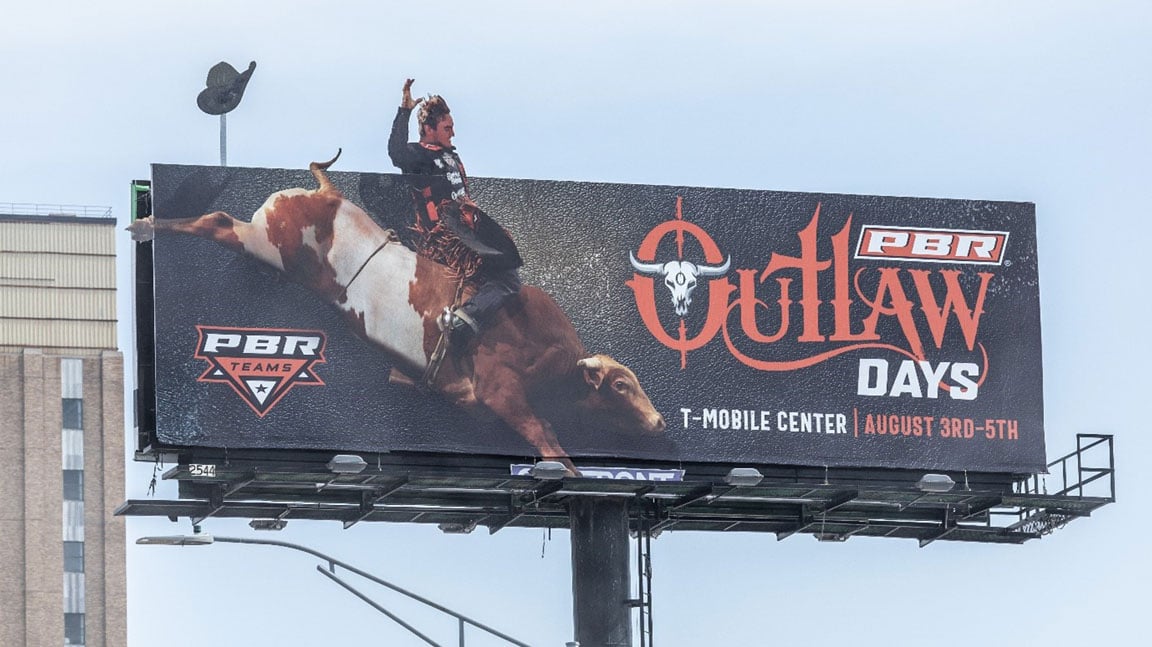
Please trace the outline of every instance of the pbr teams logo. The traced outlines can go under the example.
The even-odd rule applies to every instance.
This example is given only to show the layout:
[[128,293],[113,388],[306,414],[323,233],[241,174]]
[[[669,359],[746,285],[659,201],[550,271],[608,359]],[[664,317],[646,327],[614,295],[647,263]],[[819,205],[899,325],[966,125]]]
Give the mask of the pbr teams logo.
[[262,419],[295,385],[324,385],[323,381],[314,373],[313,365],[325,362],[324,353],[326,338],[323,332],[288,329],[236,328],[202,326],[196,325],[199,336],[195,358],[206,361],[210,365],[197,381],[228,384]]

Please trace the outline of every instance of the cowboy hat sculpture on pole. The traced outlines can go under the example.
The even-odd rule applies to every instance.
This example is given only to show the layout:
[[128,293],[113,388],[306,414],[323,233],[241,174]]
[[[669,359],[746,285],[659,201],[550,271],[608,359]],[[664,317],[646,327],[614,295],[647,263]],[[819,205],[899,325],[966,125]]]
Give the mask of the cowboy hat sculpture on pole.
[[256,66],[253,60],[242,74],[226,62],[219,62],[209,70],[206,81],[206,88],[197,96],[197,105],[204,113],[220,116],[220,144],[221,166],[226,166],[226,114],[237,107]]

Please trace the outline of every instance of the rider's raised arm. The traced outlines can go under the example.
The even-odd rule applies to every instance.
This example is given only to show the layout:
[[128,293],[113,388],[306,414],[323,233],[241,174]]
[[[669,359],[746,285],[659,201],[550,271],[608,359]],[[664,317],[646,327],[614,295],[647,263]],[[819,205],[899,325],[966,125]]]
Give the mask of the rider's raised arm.
[[388,144],[388,153],[392,163],[406,173],[421,172],[419,167],[424,157],[412,151],[408,141],[409,135],[409,123],[412,111],[423,99],[412,100],[411,87],[414,79],[407,79],[403,87],[401,103],[393,122]]

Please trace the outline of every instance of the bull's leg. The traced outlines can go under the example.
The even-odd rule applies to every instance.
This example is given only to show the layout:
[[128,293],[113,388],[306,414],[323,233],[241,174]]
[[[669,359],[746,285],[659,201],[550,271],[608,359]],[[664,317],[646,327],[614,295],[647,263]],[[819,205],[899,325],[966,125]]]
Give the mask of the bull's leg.
[[486,407],[511,426],[530,444],[535,447],[542,459],[558,461],[565,465],[571,475],[576,476],[580,474],[559,443],[550,424],[545,420],[538,418],[532,411],[527,398],[521,389],[510,386],[514,381],[504,383],[497,393],[487,394],[480,399]]
[[538,450],[542,459],[547,460],[557,461],[564,465],[571,476],[580,476],[580,473],[559,443],[550,424],[546,421],[533,416],[528,416],[519,421],[510,421],[505,418],[524,438]]
[[142,241],[151,240],[156,230],[169,231],[191,235],[214,241],[234,251],[240,252],[244,251],[243,238],[253,226],[249,223],[237,220],[225,212],[217,211],[203,216],[179,219],[163,219],[157,220],[152,216],[136,220],[127,228],[132,234],[133,240]]

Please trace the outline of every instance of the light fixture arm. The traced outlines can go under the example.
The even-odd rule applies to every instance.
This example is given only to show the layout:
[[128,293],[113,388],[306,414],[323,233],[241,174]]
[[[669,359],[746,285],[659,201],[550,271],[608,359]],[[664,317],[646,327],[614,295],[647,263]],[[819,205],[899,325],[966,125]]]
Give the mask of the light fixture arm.
[[455,618],[462,627],[467,624],[500,638],[517,647],[530,647],[530,646],[486,625],[386,580],[375,576],[340,560],[305,546],[281,540],[201,535],[208,541],[178,543],[172,537],[143,537],[137,540],[137,544],[156,544],[179,545],[217,543],[226,543],[277,546],[309,554],[327,563],[328,569],[317,566],[317,570],[332,579],[355,595],[430,644],[437,644],[339,578],[335,576],[336,566],[341,568],[417,601],[425,605]]

